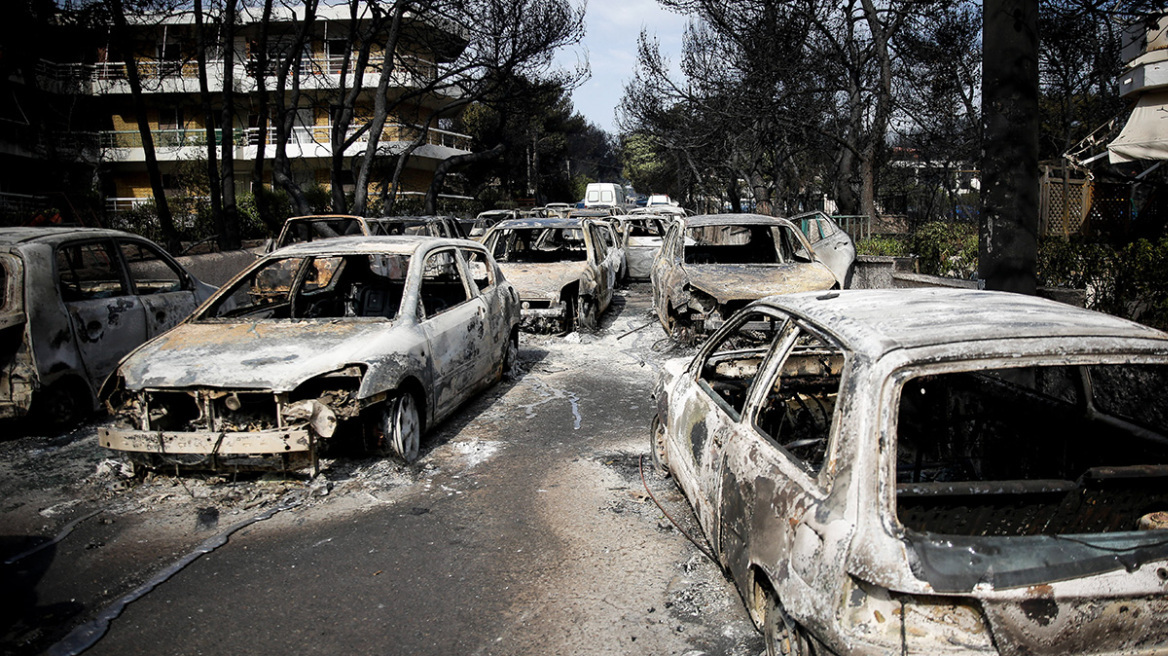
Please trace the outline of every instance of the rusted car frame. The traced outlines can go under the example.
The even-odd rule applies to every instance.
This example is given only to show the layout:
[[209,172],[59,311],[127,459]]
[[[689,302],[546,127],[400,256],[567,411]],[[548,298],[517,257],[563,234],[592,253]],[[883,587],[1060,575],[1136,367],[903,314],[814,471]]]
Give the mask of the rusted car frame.
[[848,275],[846,270],[834,271],[823,262],[798,228],[785,219],[749,214],[723,214],[674,219],[669,226],[651,270],[655,310],[662,325],[673,338],[688,343],[717,329],[728,317],[751,301],[770,295],[840,288]]
[[711,338],[691,361],[670,360],[655,392],[658,408],[650,446],[695,508],[701,526],[767,640],[768,653],[1084,654],[1163,653],[1168,647],[1168,627],[1160,620],[1168,607],[1168,416],[1168,335],[1131,322],[1030,297],[963,290],[875,290],[771,297],[747,307]]
[[268,255],[231,281],[186,322],[127,357],[102,393],[117,424],[100,429],[100,445],[127,453],[145,465],[216,469],[295,468],[313,467],[320,449],[344,423],[363,433],[371,448],[409,462],[417,457],[421,435],[480,390],[497,381],[515,359],[518,347],[519,297],[482,246],[472,241],[403,236],[344,238],[297,244]]
[[20,417],[36,411],[44,421],[61,427],[98,408],[98,388],[120,358],[146,340],[180,322],[214,290],[197,280],[158,246],[141,237],[120,231],[84,228],[14,228],[0,230],[0,288],[4,295],[0,308],[0,354],[0,418]]
[[514,283],[522,301],[523,327],[535,330],[570,330],[577,327],[593,329],[599,325],[599,317],[610,305],[624,266],[624,252],[611,223],[598,219],[560,218],[551,217],[508,220],[495,225],[483,240],[504,273]]

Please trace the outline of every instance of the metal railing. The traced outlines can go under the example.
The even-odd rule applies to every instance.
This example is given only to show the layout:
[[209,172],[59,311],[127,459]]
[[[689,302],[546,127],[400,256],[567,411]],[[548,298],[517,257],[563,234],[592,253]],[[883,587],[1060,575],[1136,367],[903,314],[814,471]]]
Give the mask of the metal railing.
[[154,198],[124,197],[107,197],[105,200],[106,210],[108,214],[115,214],[133,209],[142,205],[153,202]]
[[[151,131],[156,148],[198,147],[206,145],[206,131],[200,128],[184,129],[160,129]],[[295,127],[287,139],[288,144],[329,146],[332,125]],[[98,133],[100,147],[104,149],[126,149],[143,147],[141,136],[137,130],[105,131]],[[472,138],[468,135],[430,127],[426,137],[426,144],[466,151],[470,151]],[[423,132],[420,126],[401,123],[387,123],[382,130],[380,142],[412,142]],[[233,131],[236,146],[259,146],[259,128],[238,128]],[[269,128],[266,132],[265,145],[277,144],[275,130]],[[214,133],[215,145],[222,146],[222,130],[216,129]],[[359,138],[357,143],[368,143],[368,133]],[[349,136],[354,135],[360,126],[350,126]]]
[[872,218],[867,215],[831,215],[831,217],[854,241],[858,241],[870,238],[872,234]]
[[[125,62],[100,62],[92,64],[70,63],[59,63],[42,59],[37,62],[36,72],[39,79],[57,82],[117,81],[127,79]],[[193,60],[163,60],[143,58],[136,60],[140,78],[144,80],[181,79],[198,79],[197,63]],[[435,62],[411,56],[398,57],[399,64],[394,68],[394,75],[404,79],[408,77],[414,81],[427,82],[437,78],[439,70]],[[305,75],[321,74],[336,75],[342,72],[344,57],[339,55],[302,57],[300,61],[300,72]],[[240,74],[252,74],[256,68],[254,59],[237,60]],[[265,77],[274,77],[277,71],[278,60],[270,60],[265,69]],[[208,71],[218,71],[222,69],[223,59],[207,61]],[[375,65],[368,65],[365,70],[366,76],[379,74]],[[377,77],[367,78],[367,82],[371,84],[376,82]],[[350,60],[350,66],[355,65],[355,58]]]

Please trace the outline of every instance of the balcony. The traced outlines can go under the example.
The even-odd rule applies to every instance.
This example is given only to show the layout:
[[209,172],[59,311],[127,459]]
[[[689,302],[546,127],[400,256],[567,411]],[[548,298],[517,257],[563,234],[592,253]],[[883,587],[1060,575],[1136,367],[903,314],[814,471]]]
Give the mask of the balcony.
[[[172,161],[201,156],[206,146],[206,131],[197,129],[151,130],[159,160]],[[330,135],[332,128],[328,125],[295,127],[287,140],[289,157],[331,157]],[[472,136],[439,129],[430,128],[422,145],[414,154],[418,156],[441,159],[457,154],[470,152]],[[144,161],[143,145],[140,133],[136,130],[123,131],[105,131],[98,134],[99,144],[109,159],[124,161]],[[379,145],[392,151],[399,151],[419,137],[423,131],[420,126],[401,123],[389,123],[383,127]],[[250,160],[255,159],[260,142],[259,130],[255,128],[234,129],[235,159]],[[266,157],[273,157],[275,153],[276,137],[274,129],[268,129],[264,143]],[[349,157],[363,152],[368,142],[368,133],[362,135],[345,153]],[[222,130],[215,130],[216,146],[222,146]],[[355,134],[359,126],[351,126],[348,135]]]
[[[37,66],[37,78],[41,84],[60,93],[114,94],[130,92],[125,62],[102,62],[94,64],[58,63],[40,59]],[[168,60],[140,59],[137,63],[140,81],[144,92],[199,93],[197,63],[192,60]],[[301,89],[330,89],[339,87],[344,60],[341,55],[300,58]],[[393,73],[393,85],[400,87],[423,87],[439,77],[439,66],[434,62],[414,57],[402,57]],[[244,93],[255,90],[256,61],[250,59],[236,61],[233,71],[238,90]],[[207,62],[209,91],[216,92],[222,91],[223,60],[211,60]],[[362,84],[364,88],[376,88],[380,70],[367,65]],[[265,68],[264,77],[270,88],[276,79],[278,63],[272,60]],[[346,78],[351,82],[353,75],[351,71]]]

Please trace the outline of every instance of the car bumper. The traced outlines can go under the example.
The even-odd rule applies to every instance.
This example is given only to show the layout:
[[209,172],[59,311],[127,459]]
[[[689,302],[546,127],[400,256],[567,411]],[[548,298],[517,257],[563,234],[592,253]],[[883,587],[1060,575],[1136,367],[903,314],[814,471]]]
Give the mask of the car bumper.
[[110,449],[129,452],[163,454],[266,455],[276,455],[312,451],[313,439],[307,426],[291,428],[238,432],[158,432],[109,428],[99,428],[99,445]]

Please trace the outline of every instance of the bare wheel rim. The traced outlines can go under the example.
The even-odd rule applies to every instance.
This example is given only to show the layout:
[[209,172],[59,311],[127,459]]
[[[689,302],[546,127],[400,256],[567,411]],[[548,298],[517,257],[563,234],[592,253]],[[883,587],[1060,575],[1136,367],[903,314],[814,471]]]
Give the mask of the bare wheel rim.
[[779,605],[773,593],[768,593],[763,620],[763,630],[767,656],[809,656],[813,653],[801,629],[786,614]]
[[594,300],[586,296],[578,297],[577,322],[577,326],[589,329],[594,329],[598,327],[598,319],[597,306]]
[[508,376],[517,362],[519,349],[517,333],[511,335],[507,340],[504,350],[504,354],[502,366],[502,376]]
[[391,426],[392,430],[392,444],[395,454],[406,463],[413,463],[418,457],[420,441],[420,424],[416,402],[412,394],[404,393],[395,400],[393,405]]
[[651,427],[650,447],[652,462],[658,471],[666,474],[670,473],[667,463],[665,449],[665,433],[659,417],[655,415],[652,420]]

